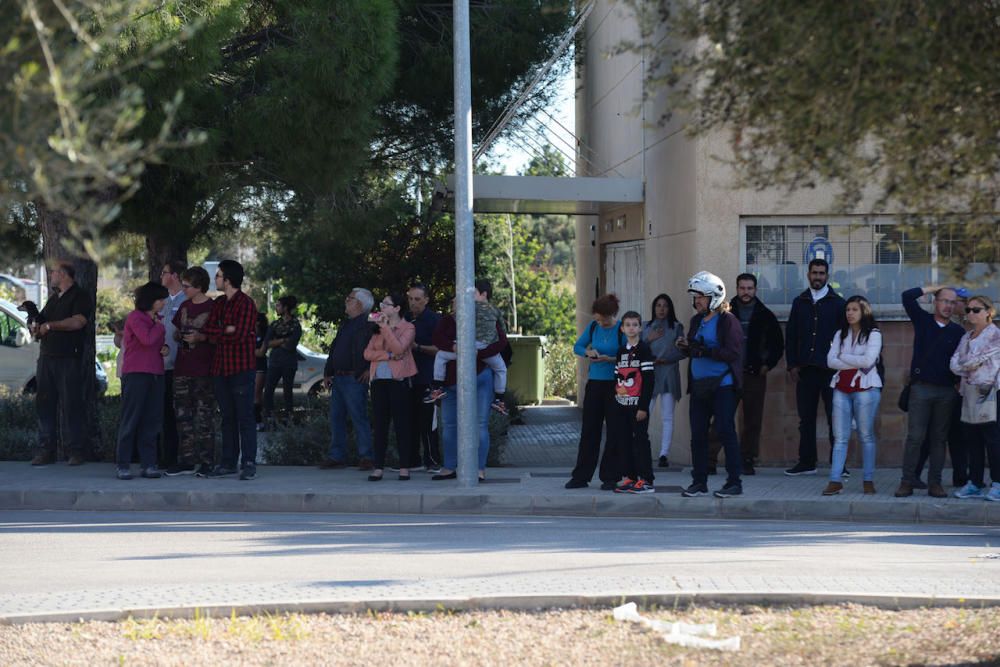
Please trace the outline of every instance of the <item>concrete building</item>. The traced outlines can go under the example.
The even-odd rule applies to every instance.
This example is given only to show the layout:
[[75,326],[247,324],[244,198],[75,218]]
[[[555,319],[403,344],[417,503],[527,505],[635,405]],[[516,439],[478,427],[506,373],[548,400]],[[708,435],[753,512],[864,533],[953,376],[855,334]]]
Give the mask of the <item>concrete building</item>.
[[[878,421],[878,466],[900,466],[906,418],[895,405],[909,367],[911,330],[898,298],[903,289],[948,279],[937,270],[936,259],[946,256],[956,239],[940,238],[933,243],[909,239],[896,227],[892,212],[857,210],[855,215],[830,215],[834,192],[830,186],[790,195],[776,191],[757,192],[735,188],[735,176],[723,160],[729,150],[723,134],[693,140],[684,134],[680,117],[660,127],[655,122],[666,108],[667,96],[662,90],[643,103],[646,63],[639,54],[608,55],[624,40],[638,40],[638,28],[625,6],[613,0],[599,0],[587,21],[577,68],[576,132],[588,153],[577,162],[577,175],[638,178],[645,184],[643,203],[600,207],[599,214],[577,217],[577,321],[581,330],[590,320],[590,305],[596,294],[612,291],[620,295],[623,310],[634,309],[649,317],[651,299],[661,291],[670,294],[685,326],[693,312],[686,290],[687,277],[700,270],[710,270],[725,279],[730,297],[735,291],[735,277],[744,270],[759,276],[759,297],[785,321],[792,299],[806,287],[805,271],[809,258],[821,255],[831,262],[832,286],[845,297],[860,293],[871,300],[885,336],[884,362],[888,373]],[[762,462],[774,464],[796,461],[799,433],[794,394],[783,365],[770,373],[761,454]],[[679,406],[671,459],[686,463],[690,456],[686,398]],[[820,460],[825,460],[829,449],[822,409],[818,427]],[[658,442],[658,420],[655,412],[650,426],[654,449]],[[852,445],[850,465],[857,465],[860,455]],[[997,294],[994,286],[980,287],[982,292]]]

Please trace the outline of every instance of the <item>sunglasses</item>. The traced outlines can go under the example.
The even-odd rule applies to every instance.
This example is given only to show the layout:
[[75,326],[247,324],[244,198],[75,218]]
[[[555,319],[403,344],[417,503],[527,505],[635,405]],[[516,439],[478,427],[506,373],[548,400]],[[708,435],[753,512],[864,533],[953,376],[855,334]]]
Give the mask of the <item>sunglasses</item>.
[[965,310],[966,314],[974,313],[978,314],[986,310],[984,307],[966,307]]

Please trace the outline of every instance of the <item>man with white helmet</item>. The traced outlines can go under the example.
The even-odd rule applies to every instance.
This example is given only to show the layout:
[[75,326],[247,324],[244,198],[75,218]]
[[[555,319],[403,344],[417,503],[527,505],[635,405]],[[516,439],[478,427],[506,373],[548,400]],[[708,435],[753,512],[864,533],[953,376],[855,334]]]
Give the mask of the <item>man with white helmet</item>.
[[682,494],[686,497],[707,495],[708,443],[709,424],[713,421],[725,452],[727,479],[725,485],[714,493],[715,497],[726,498],[742,494],[741,472],[742,464],[740,448],[735,426],[735,416],[743,378],[743,331],[739,319],[730,313],[724,284],[719,277],[704,270],[692,276],[688,284],[696,313],[691,320],[687,337],[678,341],[677,345],[691,360],[688,373],[689,417],[691,425],[692,483]]

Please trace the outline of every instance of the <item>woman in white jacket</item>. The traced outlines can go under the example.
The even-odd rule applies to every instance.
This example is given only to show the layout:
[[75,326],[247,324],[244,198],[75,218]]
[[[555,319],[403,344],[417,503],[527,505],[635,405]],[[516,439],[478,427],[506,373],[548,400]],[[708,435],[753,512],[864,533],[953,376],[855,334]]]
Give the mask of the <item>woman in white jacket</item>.
[[873,481],[876,447],[874,432],[874,422],[878,411],[883,383],[877,368],[882,346],[882,338],[868,300],[860,296],[851,296],[846,303],[846,325],[834,335],[827,359],[827,366],[837,371],[830,382],[833,390],[833,422],[834,444],[829,483],[822,493],[826,496],[839,494],[843,488],[842,478],[851,431],[852,419],[856,422],[863,458],[863,489],[865,494],[875,494]]
[[[996,419],[996,389],[1000,384],[1000,329],[992,322],[997,312],[991,300],[983,295],[969,298],[965,309],[966,319],[972,328],[961,340],[950,361],[950,370],[961,378],[962,408],[961,420],[969,455],[969,479],[966,485],[954,493],[957,498],[975,498],[1000,501],[1000,431]],[[987,490],[984,483],[985,457],[988,453],[993,486]]]

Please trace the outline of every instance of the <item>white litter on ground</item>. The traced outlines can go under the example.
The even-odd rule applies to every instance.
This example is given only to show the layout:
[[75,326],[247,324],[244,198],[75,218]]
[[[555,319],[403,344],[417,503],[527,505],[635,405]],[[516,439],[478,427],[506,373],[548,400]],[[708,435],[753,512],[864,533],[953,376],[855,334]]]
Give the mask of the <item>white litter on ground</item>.
[[636,623],[661,634],[664,640],[669,643],[692,648],[705,648],[726,651],[739,651],[741,647],[741,640],[739,636],[723,639],[710,639],[705,637],[716,637],[717,629],[715,624],[692,624],[676,622],[668,622],[649,619],[639,614],[635,602],[616,607],[613,611],[614,620]]

